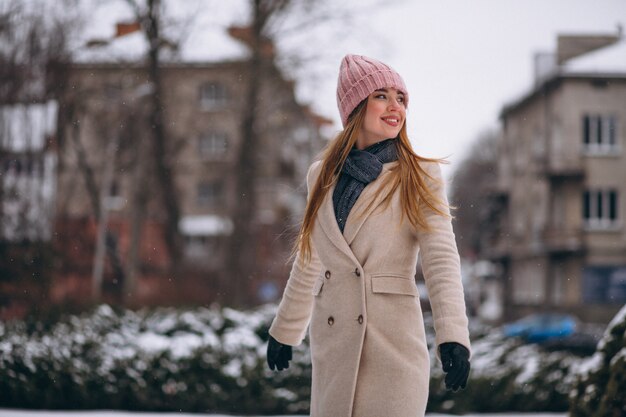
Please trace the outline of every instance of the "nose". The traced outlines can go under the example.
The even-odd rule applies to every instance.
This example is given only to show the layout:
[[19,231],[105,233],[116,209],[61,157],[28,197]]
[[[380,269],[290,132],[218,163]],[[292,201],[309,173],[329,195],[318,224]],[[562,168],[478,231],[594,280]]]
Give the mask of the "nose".
[[403,105],[403,103],[399,101],[399,98],[397,97],[392,97],[390,101],[389,102],[389,108],[391,109],[395,109],[399,110]]

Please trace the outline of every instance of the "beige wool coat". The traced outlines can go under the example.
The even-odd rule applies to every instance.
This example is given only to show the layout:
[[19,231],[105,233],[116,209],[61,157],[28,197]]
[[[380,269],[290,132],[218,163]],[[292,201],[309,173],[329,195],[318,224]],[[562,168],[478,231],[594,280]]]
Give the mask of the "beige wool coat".
[[[312,259],[306,265],[299,253],[295,260],[275,318],[268,332],[279,342],[294,346],[300,344],[309,328],[312,368],[311,417],[415,417],[424,415],[428,396],[430,365],[418,292],[414,279],[419,252],[433,313],[437,345],[446,342],[457,342],[470,349],[470,345],[462,284],[460,278],[460,263],[450,218],[426,210],[426,219],[432,228],[432,232],[414,231],[405,215],[402,222],[399,190],[393,195],[391,203],[384,209],[381,181],[397,161],[384,164],[380,176],[365,187],[349,214],[342,234],[335,218],[332,197],[334,186],[327,193],[317,214],[312,233]],[[426,180],[437,196],[447,204],[440,168],[437,163],[424,163],[423,167],[435,180]],[[307,176],[307,185],[310,193],[321,168],[321,161],[311,164]],[[365,212],[371,199],[375,203]]]

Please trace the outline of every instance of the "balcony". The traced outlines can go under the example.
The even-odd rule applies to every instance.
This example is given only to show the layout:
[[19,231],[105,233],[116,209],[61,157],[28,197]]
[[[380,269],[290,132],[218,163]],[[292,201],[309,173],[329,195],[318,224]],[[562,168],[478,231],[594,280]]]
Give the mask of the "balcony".
[[506,262],[512,255],[510,246],[509,242],[504,239],[500,239],[495,242],[493,242],[484,249],[483,256],[486,258],[494,262]]
[[544,167],[543,173],[547,176],[549,180],[554,182],[565,181],[581,181],[585,175],[585,171],[581,159],[570,160],[560,159],[553,159],[547,161]]
[[579,229],[547,228],[543,234],[543,238],[546,248],[550,254],[568,254],[579,253],[583,251],[584,247],[583,232]]

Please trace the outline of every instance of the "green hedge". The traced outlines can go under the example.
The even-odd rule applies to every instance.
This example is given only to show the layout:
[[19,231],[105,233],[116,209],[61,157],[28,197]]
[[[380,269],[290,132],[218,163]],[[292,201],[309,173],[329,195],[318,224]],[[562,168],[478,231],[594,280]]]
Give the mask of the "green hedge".
[[[266,331],[276,311],[276,305],[267,305],[253,311],[241,312],[226,308],[200,308],[188,310],[158,309],[133,312],[102,305],[83,315],[67,315],[51,322],[31,321],[0,324],[0,407],[56,409],[115,409],[159,411],[213,412],[240,414],[308,414],[311,370],[307,341],[294,350],[294,358],[288,372],[275,373],[268,370],[265,361]],[[476,324],[472,325],[473,343],[472,371],[467,389],[457,393],[445,392],[440,366],[434,357],[428,411],[450,413],[516,411],[566,411],[567,395],[572,388],[574,366],[580,359],[562,352],[544,352],[536,345],[524,345],[519,340],[505,339],[498,330]],[[433,355],[434,338],[430,317],[426,315],[429,346]]]
[[626,415],[626,304],[608,326],[604,336],[599,343],[596,353],[580,367],[579,375],[571,392],[571,405],[570,409],[571,417],[610,417]]
[[[428,408],[429,412],[453,413],[458,414],[473,412],[562,412],[568,409],[568,394],[574,379],[573,372],[580,359],[570,353],[561,351],[547,352],[537,345],[525,344],[519,339],[505,339],[497,329],[487,329],[488,333],[474,334],[472,341],[471,377],[465,390],[455,393],[444,390],[444,375],[439,364],[431,369],[430,394]],[[435,358],[431,356],[431,363],[435,363]]]
[[203,308],[187,311],[169,309],[135,312],[113,309],[105,304],[89,314],[67,317],[55,324],[17,322],[0,327],[0,407],[67,409],[103,408],[112,409],[165,411],[184,410],[189,411],[247,413],[258,410],[268,413],[287,411],[295,413],[308,411],[308,403],[296,399],[309,396],[310,366],[303,352],[297,351],[292,372],[272,376],[264,363],[265,331],[275,312],[275,306],[267,306],[254,312],[244,313],[229,309],[220,310]]

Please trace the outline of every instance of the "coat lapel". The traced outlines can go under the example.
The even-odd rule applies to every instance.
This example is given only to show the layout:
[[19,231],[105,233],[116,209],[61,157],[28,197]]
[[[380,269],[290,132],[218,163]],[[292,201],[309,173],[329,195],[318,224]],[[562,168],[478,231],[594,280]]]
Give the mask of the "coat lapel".
[[[350,247],[351,244],[364,222],[373,211],[381,202],[384,197],[384,193],[381,193],[381,178],[388,173],[391,167],[398,163],[397,162],[383,163],[383,169],[378,178],[366,186],[352,208],[346,221],[343,234],[341,233],[335,217],[332,196],[336,185],[334,183],[326,195],[318,213],[318,219],[322,229],[329,239],[339,250],[358,263],[356,258]],[[375,199],[374,203],[369,208],[367,207],[371,199]]]

